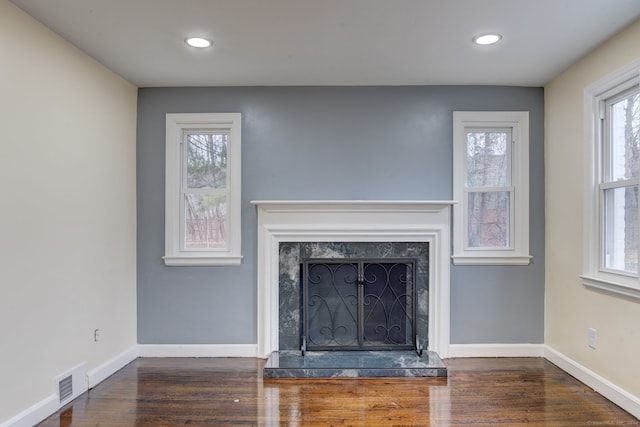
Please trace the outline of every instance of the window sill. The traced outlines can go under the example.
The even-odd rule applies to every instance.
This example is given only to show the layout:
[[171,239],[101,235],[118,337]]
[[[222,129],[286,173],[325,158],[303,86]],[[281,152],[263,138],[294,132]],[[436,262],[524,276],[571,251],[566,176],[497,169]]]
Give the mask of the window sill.
[[618,295],[638,299],[640,299],[640,288],[631,287],[626,285],[589,276],[582,275],[582,282],[585,287],[604,291]]
[[206,256],[164,256],[163,259],[166,266],[227,266],[240,265],[243,257],[241,256],[235,256],[230,255],[226,256],[220,256],[216,257]]
[[532,256],[528,255],[500,256],[455,255],[451,257],[454,265],[517,265],[521,266],[530,264]]

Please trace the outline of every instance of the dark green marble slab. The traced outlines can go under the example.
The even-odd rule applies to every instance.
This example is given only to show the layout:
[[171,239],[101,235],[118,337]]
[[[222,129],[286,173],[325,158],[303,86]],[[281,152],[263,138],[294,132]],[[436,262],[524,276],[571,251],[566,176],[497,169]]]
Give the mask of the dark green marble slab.
[[272,353],[266,362],[263,373],[263,378],[324,378],[343,377],[347,378],[386,377],[447,377],[447,369],[445,365],[435,352],[425,351],[420,357],[416,352],[410,351],[321,351],[307,352],[303,357],[300,351],[286,350]]

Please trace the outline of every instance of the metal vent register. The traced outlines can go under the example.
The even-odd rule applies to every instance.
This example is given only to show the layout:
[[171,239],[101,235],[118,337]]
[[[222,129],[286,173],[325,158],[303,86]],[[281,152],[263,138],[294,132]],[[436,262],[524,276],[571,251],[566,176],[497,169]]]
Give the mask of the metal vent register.
[[421,350],[416,333],[416,263],[414,259],[388,259],[308,259],[303,264],[303,307],[302,314],[303,322],[302,353],[308,350],[391,350],[417,349],[420,354]]
[[59,381],[58,385],[59,387],[59,402],[63,402],[68,398],[73,395],[73,379],[72,375],[70,375]]

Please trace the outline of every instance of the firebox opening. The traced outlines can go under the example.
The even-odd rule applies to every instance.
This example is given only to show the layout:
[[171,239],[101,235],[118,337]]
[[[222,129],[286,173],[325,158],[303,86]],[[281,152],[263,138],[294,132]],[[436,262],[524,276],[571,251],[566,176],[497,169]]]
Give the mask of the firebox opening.
[[[430,242],[279,242],[279,351],[299,351],[304,348],[305,326],[305,304],[304,277],[305,263],[313,265],[316,260],[323,264],[331,263],[328,267],[313,267],[321,269],[338,269],[338,273],[345,277],[346,266],[339,267],[332,263],[352,265],[347,281],[357,280],[359,275],[357,267],[362,264],[363,299],[362,316],[376,321],[374,326],[362,326],[360,334],[362,340],[358,341],[358,327],[352,320],[338,330],[338,326],[332,326],[337,343],[345,344],[346,335],[351,335],[350,350],[415,350],[428,348],[429,317],[429,262]],[[346,317],[358,320],[357,285],[350,298],[346,297],[346,302],[339,307],[336,320],[345,323]],[[408,294],[396,301],[389,321],[376,311],[384,311],[381,304],[372,304],[376,298],[388,299],[389,294]],[[323,332],[307,341],[330,350],[345,350],[334,346],[328,337],[332,334],[322,325]],[[374,282],[373,274],[386,284],[388,278],[393,281],[404,275],[409,284],[398,285],[383,292],[384,286],[372,283],[364,284],[365,276],[367,282]],[[314,315],[326,319],[331,316],[325,310]],[[340,290],[344,297],[347,285],[340,285]],[[367,287],[372,293],[364,302]],[[306,307],[310,312],[317,306]],[[409,316],[398,317],[406,311]],[[375,308],[370,314],[365,310]],[[334,288],[330,286],[321,293]],[[389,312],[390,303],[385,303]],[[317,305],[321,300],[316,298]],[[345,328],[351,331],[344,332]]]
[[420,345],[416,332],[416,260],[407,258],[397,259],[351,258],[347,259],[321,258],[305,260],[302,267],[303,272],[302,301],[302,351],[343,350],[401,350],[416,349]]

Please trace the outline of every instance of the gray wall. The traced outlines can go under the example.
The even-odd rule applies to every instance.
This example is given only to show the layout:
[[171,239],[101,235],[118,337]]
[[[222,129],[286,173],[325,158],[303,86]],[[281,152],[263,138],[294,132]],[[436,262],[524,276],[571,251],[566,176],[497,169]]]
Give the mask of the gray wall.
[[[452,267],[451,343],[543,343],[544,249],[543,88],[422,86],[418,87],[257,87],[235,88],[145,88],[139,90],[137,164],[138,219],[138,341],[142,344],[250,344],[256,342],[256,215],[251,199],[452,199],[452,111],[457,110],[525,110],[530,112],[530,241],[533,264],[523,267]],[[165,113],[217,112],[239,112],[243,113],[242,170],[242,265],[233,267],[165,267],[162,261],[164,246],[164,197]]]

